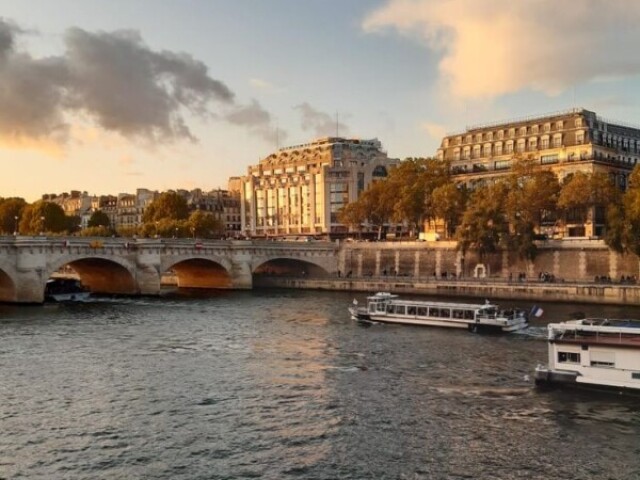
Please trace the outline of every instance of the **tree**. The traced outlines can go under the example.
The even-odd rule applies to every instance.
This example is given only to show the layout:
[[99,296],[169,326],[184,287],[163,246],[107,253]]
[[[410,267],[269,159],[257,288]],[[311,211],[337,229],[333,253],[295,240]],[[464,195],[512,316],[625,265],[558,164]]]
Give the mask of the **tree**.
[[432,191],[430,200],[432,217],[444,219],[446,225],[447,237],[450,238],[454,236],[456,228],[459,224],[466,207],[467,193],[466,189],[450,181],[437,187]]
[[189,230],[194,237],[211,238],[215,238],[224,234],[224,224],[211,213],[198,210],[196,210],[189,215],[188,224]]
[[496,252],[504,237],[508,232],[508,226],[504,206],[507,193],[507,185],[501,182],[493,185],[478,188],[471,196],[460,225],[455,233],[459,248],[463,253],[470,249],[477,251],[481,259],[487,254]]
[[350,230],[356,230],[360,235],[363,225],[367,219],[366,212],[364,206],[364,202],[360,201],[357,201],[346,204],[338,213],[338,219],[340,223],[348,226]]
[[516,252],[520,258],[533,260],[537,253],[537,247],[535,241],[540,228],[543,212],[550,212],[555,211],[560,188],[556,175],[551,171],[538,169],[531,159],[522,159],[515,165],[507,180],[508,189],[505,200],[505,211],[509,224],[509,232],[505,238],[508,249]]
[[95,210],[92,214],[87,224],[88,227],[103,227],[110,228],[111,224],[109,217],[107,214],[100,210]]
[[18,224],[24,209],[28,203],[22,198],[14,197],[12,198],[0,199],[0,232],[7,234],[18,233]]
[[46,232],[57,233],[68,231],[69,226],[67,218],[62,207],[57,204],[40,200],[32,204],[27,205],[24,209],[20,221],[19,228],[21,233],[33,235]]
[[143,222],[148,223],[166,220],[186,220],[189,215],[187,201],[176,192],[171,191],[164,192],[150,204],[146,209],[143,215]]
[[590,205],[592,196],[590,176],[583,172],[576,172],[565,180],[562,186],[558,200],[558,207],[564,211],[575,210],[575,218],[583,222],[586,221],[586,208]]

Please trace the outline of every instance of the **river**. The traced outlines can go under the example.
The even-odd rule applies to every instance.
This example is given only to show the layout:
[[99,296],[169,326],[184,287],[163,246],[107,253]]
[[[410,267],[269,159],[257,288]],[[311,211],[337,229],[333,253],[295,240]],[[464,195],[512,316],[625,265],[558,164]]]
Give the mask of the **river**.
[[354,295],[331,292],[260,290],[136,299],[98,299],[82,305],[0,306],[0,479],[446,479],[640,479],[640,413],[638,398],[562,390],[538,391],[532,385],[532,369],[546,361],[545,322],[569,318],[573,313],[640,318],[639,309],[588,305],[542,304],[546,314],[524,334],[486,335],[436,328],[376,325],[366,329],[350,320],[346,310]]

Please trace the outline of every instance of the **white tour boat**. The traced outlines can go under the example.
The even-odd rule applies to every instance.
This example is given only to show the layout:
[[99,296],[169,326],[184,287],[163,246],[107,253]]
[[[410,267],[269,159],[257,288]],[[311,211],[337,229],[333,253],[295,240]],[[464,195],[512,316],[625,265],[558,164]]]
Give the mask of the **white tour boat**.
[[493,304],[488,301],[483,304],[476,304],[411,300],[400,300],[398,296],[385,292],[380,292],[367,298],[367,307],[358,307],[356,300],[349,310],[353,319],[363,322],[377,322],[446,327],[461,328],[466,328],[471,331],[488,330],[510,332],[526,328],[528,324],[527,312],[519,309],[500,309],[498,305]]
[[570,384],[574,386],[591,387],[635,391],[640,393],[640,321],[633,320],[596,319],[592,318],[548,324],[548,366],[539,365],[535,371],[535,380],[537,385],[556,384]]
[[92,293],[84,287],[79,280],[68,278],[53,278],[47,281],[45,289],[45,301],[62,302],[69,302],[86,301]]

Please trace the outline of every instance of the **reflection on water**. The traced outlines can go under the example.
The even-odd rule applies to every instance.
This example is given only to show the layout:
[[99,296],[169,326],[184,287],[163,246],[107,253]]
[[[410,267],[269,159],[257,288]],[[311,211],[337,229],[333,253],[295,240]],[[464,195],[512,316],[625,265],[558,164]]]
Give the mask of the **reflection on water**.
[[346,310],[354,295],[328,292],[261,291],[168,296],[157,299],[99,299],[89,304],[34,307],[0,306],[0,366],[2,370],[0,413],[0,478],[56,479],[97,478],[105,479],[138,478],[180,479],[303,478],[369,479],[373,478],[640,479],[640,412],[636,398],[561,390],[540,392],[532,388],[532,369],[546,360],[546,322],[570,318],[577,310],[591,316],[640,318],[640,309],[607,306],[544,304],[545,316],[535,321],[530,330],[514,335],[479,335],[445,329],[376,325],[365,329],[349,320]]

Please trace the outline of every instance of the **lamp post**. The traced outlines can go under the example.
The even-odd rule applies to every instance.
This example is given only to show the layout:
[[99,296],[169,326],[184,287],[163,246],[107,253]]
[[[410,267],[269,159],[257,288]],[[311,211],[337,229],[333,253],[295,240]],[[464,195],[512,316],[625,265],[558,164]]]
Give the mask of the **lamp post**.
[[41,216],[40,219],[41,220],[40,227],[40,235],[44,235],[44,228],[45,216]]
[[178,238],[178,227],[175,227],[174,232],[175,230],[174,238]]
[[159,223],[157,220],[155,223],[155,238],[158,238],[159,235],[158,230]]
[[16,214],[16,216],[14,216],[15,224],[14,232],[14,236],[17,236],[18,234],[18,222],[19,218]]

